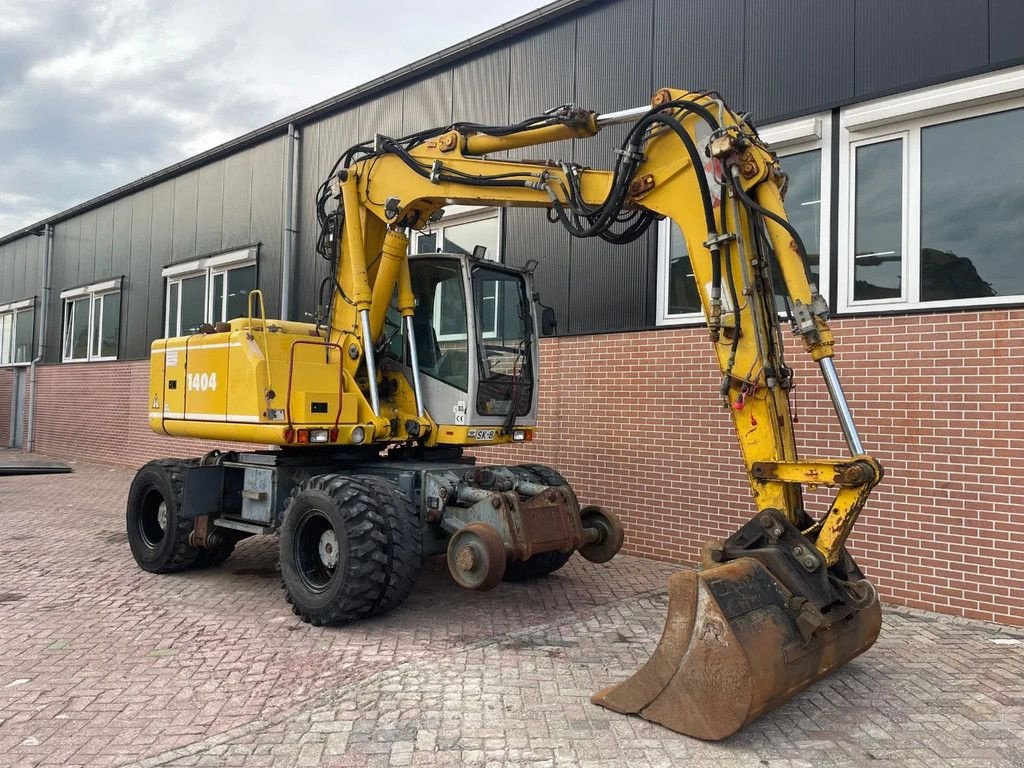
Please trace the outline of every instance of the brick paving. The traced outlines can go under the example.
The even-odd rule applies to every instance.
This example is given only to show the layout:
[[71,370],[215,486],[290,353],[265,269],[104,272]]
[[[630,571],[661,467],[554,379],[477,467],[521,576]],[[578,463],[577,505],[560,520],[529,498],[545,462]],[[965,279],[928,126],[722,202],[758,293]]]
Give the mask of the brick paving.
[[624,556],[603,567],[574,559],[560,574],[526,585],[503,585],[488,594],[465,593],[449,581],[440,562],[429,562],[415,593],[405,607],[386,617],[343,628],[314,628],[296,621],[279,592],[273,539],[246,540],[220,569],[157,577],[135,568],[123,531],[123,506],[131,472],[78,462],[72,475],[0,478],[0,766],[521,766],[908,766],[1007,767],[1024,765],[1024,631],[901,609],[887,609],[881,639],[869,653],[722,744],[701,743],[588,704],[590,693],[639,667],[657,644],[667,604],[663,591],[672,566]]

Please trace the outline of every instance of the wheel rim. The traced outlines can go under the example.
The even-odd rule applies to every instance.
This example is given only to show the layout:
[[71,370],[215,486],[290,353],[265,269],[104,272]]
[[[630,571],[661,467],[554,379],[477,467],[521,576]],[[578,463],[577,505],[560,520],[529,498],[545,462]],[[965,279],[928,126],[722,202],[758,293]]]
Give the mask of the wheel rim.
[[497,585],[504,574],[506,565],[506,556],[501,539],[494,528],[478,522],[470,524],[455,532],[450,540],[447,552],[447,562],[450,573],[457,583],[464,588],[476,590],[488,590]]
[[312,509],[305,514],[297,527],[294,545],[294,560],[298,574],[304,586],[312,592],[320,593],[326,590],[337,572],[341,556],[341,550],[338,533],[324,513],[317,509]]
[[600,532],[599,539],[595,542],[580,547],[579,551],[582,556],[593,563],[603,563],[609,561],[616,555],[623,545],[624,535],[623,527],[614,513],[595,506],[587,506],[582,509],[580,517],[582,526],[586,528],[591,528]]
[[144,494],[136,520],[139,534],[146,547],[153,550],[158,548],[166,536],[169,522],[169,512],[167,502],[159,491],[155,488],[151,488]]

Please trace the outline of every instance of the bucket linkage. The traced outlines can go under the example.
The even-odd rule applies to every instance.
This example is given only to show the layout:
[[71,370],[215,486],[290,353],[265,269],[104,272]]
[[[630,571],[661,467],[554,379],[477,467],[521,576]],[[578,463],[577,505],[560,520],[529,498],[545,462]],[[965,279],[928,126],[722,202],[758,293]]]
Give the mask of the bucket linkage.
[[876,592],[844,548],[837,563],[829,568],[813,542],[779,510],[765,509],[729,538],[705,549],[706,570],[678,572],[669,579],[669,608],[663,635],[651,659],[628,680],[595,694],[591,701],[620,713],[635,714],[686,735],[707,740],[722,740],[870,648],[880,632],[881,612]]

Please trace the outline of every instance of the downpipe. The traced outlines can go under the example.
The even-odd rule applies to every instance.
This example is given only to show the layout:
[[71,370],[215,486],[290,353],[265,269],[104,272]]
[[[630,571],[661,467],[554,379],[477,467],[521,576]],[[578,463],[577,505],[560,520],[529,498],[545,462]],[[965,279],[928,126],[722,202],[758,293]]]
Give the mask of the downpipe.
[[44,232],[46,243],[44,261],[44,273],[39,311],[39,322],[37,350],[37,354],[30,364],[29,391],[29,399],[26,429],[26,452],[33,452],[35,445],[34,433],[35,425],[35,412],[37,381],[37,367],[43,358],[45,347],[45,340],[46,322],[49,305],[53,240],[53,228],[52,224],[46,224]]
[[280,319],[289,320],[290,304],[290,297],[292,289],[292,276],[297,248],[299,208],[298,180],[301,148],[301,135],[294,124],[289,124],[287,134],[286,175],[284,208],[285,222],[283,234],[282,255]]

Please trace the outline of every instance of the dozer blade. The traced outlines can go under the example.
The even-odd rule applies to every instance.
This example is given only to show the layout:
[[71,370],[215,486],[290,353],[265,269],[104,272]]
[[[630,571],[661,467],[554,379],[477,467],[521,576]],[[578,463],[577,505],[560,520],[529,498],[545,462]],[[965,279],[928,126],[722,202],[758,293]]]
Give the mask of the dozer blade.
[[794,606],[800,603],[759,561],[745,557],[699,572],[678,572],[669,578],[669,610],[663,636],[650,660],[630,678],[591,697],[594,703],[624,714],[635,714],[683,734],[705,740],[722,740],[868,649],[877,638],[881,624],[881,609],[873,589],[858,611],[804,638]]

